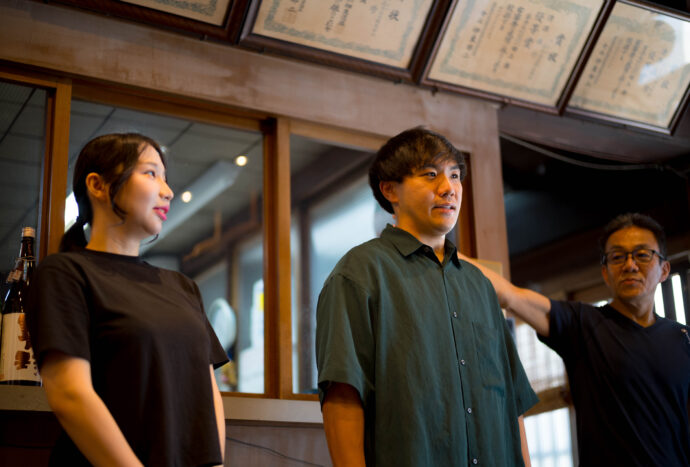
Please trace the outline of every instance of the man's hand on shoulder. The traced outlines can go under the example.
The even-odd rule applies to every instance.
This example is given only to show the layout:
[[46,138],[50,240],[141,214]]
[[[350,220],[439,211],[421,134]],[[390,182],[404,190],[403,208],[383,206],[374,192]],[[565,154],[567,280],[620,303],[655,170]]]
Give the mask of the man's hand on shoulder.
[[498,297],[501,307],[516,315],[535,329],[537,333],[548,338],[549,332],[549,314],[551,306],[550,300],[546,297],[532,290],[517,287],[504,278],[499,274],[476,261],[458,252],[459,258],[472,264],[478,268],[489,280],[492,284]]

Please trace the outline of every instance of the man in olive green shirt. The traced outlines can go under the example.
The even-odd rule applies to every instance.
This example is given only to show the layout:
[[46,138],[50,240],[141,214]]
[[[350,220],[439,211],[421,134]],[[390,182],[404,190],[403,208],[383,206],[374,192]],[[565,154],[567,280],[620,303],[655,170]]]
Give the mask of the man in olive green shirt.
[[316,345],[320,395],[327,439],[334,465],[451,466],[477,465],[496,466],[520,466],[529,462],[521,415],[538,400],[529,385],[491,284],[475,267],[457,258],[457,248],[444,237],[457,222],[466,167],[461,153],[442,136],[424,129],[410,129],[391,139],[380,149],[370,170],[370,183],[376,199],[388,211],[395,214],[397,226],[387,226],[380,237],[358,246],[344,256],[327,279],[318,301]]

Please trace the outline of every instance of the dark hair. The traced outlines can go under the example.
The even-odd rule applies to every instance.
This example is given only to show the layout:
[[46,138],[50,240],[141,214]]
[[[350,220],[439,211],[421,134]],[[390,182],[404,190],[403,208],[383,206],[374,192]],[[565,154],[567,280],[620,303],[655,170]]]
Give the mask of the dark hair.
[[148,145],[156,149],[165,167],[166,162],[161,148],[152,138],[136,133],[115,133],[99,136],[90,141],[84,146],[79,155],[73,172],[73,191],[79,213],[76,221],[63,236],[58,250],[65,251],[86,247],[87,242],[83,231],[85,224],[92,222],[93,216],[92,207],[87,193],[86,178],[91,173],[98,173],[109,186],[110,201],[113,211],[123,220],[127,213],[117,205],[114,198],[131,175],[138,161],[140,155]]
[[466,177],[466,165],[462,153],[457,149],[443,136],[430,130],[421,127],[417,127],[402,132],[388,140],[378,151],[369,171],[369,183],[375,197],[383,209],[390,213],[394,213],[392,205],[381,192],[379,186],[381,181],[390,181],[401,182],[403,178],[410,175],[417,169],[440,160],[451,159],[457,163],[461,171],[461,181]]
[[667,255],[666,246],[666,237],[662,226],[652,218],[646,215],[638,213],[627,213],[618,216],[609,222],[605,227],[602,235],[599,240],[600,257],[604,258],[606,244],[611,235],[619,230],[633,226],[651,231],[654,235],[659,247],[659,253],[664,259]]

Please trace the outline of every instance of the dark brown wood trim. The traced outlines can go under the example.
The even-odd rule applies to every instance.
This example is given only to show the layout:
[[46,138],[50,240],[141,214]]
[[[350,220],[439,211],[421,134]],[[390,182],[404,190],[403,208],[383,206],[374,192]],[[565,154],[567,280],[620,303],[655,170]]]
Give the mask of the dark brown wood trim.
[[267,118],[266,114],[238,109],[216,103],[185,98],[178,95],[174,95],[97,81],[77,78],[73,78],[73,98],[110,105],[129,108],[146,112],[154,112],[216,125],[222,125],[250,131],[260,131],[261,127],[260,121]]
[[265,367],[265,393],[267,397],[286,398],[292,394],[291,327],[290,224],[290,175],[289,120],[282,118],[266,121],[264,151],[264,186],[265,191],[264,214],[264,285]]
[[39,257],[44,257],[48,254],[57,252],[64,230],[64,216],[67,187],[69,152],[69,139],[71,92],[71,84],[67,82],[57,82],[54,90],[48,93],[46,109],[46,156],[44,161],[43,199],[41,219],[42,229]]
[[20,71],[13,67],[6,67],[0,63],[0,79],[11,82],[45,89],[47,93],[45,112],[45,149],[42,170],[43,171],[40,198],[40,226],[38,226],[39,244],[38,256],[39,260],[48,254],[57,252],[64,230],[64,213],[67,185],[70,109],[72,85],[69,79],[55,77],[32,71]]
[[97,14],[109,16],[155,26],[161,28],[194,36],[204,40],[210,38],[233,44],[237,41],[246,10],[250,0],[231,0],[222,25],[216,25],[137,5],[113,0],[44,0],[45,3],[74,7],[92,12]]
[[471,168],[470,160],[471,156],[465,153],[465,161],[467,169],[467,173],[465,178],[462,183],[462,202],[457,227],[457,238],[454,240],[458,246],[460,252],[471,258],[477,258],[476,231],[474,209],[474,205],[472,181],[470,166]]

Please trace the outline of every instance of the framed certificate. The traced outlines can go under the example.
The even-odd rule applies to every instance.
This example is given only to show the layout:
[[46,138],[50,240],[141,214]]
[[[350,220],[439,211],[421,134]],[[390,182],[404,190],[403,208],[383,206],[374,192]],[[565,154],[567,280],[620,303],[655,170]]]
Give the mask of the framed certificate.
[[626,0],[617,2],[607,20],[568,105],[568,111],[670,134],[674,129],[687,102],[690,83],[690,15],[677,14],[649,5]]
[[250,0],[96,0],[55,0],[55,2],[100,12],[116,17],[128,19],[166,28],[191,33],[200,37],[210,37],[227,42],[235,43],[239,37],[243,16]]
[[449,0],[267,0],[256,0],[251,3],[239,44],[250,48],[268,50],[282,54],[354,70],[412,81],[415,73],[421,73],[422,61],[430,49],[448,6]]
[[605,10],[611,6],[608,0],[455,0],[448,15],[436,48],[433,53],[422,83],[429,86],[470,94],[503,102],[542,110],[552,113],[559,113],[563,110],[571,89],[601,23]]
[[176,0],[121,0],[126,2],[173,14],[191,19],[218,26],[221,26],[224,22],[231,0],[186,0],[182,1]]

